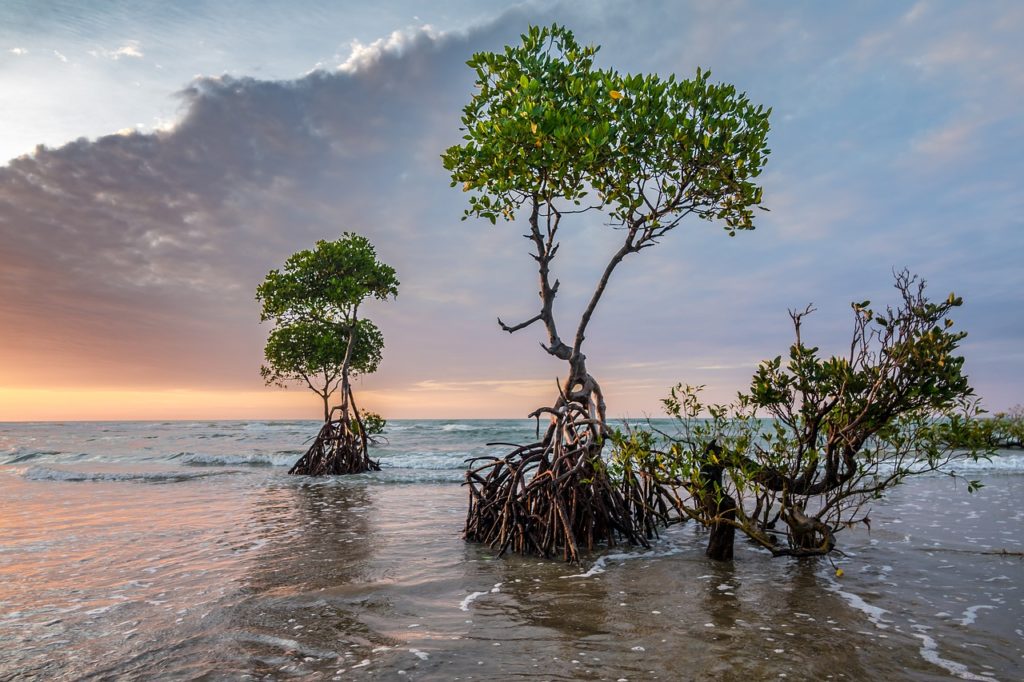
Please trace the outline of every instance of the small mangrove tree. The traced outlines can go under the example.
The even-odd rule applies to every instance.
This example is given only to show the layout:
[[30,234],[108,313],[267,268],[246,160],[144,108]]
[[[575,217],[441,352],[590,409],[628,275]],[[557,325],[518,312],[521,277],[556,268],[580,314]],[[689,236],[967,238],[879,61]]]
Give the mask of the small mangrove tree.
[[[925,296],[925,282],[904,271],[895,276],[899,303],[877,311],[866,301],[853,304],[853,331],[847,352],[826,358],[804,341],[803,322],[813,308],[790,312],[795,335],[786,360],[781,356],[760,363],[749,389],[730,405],[703,405],[699,387],[677,385],[663,404],[679,426],[676,434],[650,428],[617,433],[613,466],[655,479],[649,504],[663,503],[666,494],[683,519],[694,519],[709,528],[708,557],[731,560],[736,530],[776,556],[818,556],[833,552],[839,531],[860,524],[870,527],[869,505],[909,477],[938,472],[960,478],[956,464],[988,455],[989,450],[976,420],[981,408],[963,370],[964,360],[956,351],[966,332],[956,331],[950,313],[963,303],[954,293],[938,303]],[[968,492],[982,486],[977,480],[966,480]]]
[[[369,456],[368,447],[373,436],[382,431],[384,423],[379,415],[360,412],[351,387],[353,378],[375,372],[381,360],[384,344],[381,332],[371,320],[360,317],[360,307],[369,297],[382,300],[396,296],[399,283],[394,269],[378,260],[373,246],[364,236],[346,232],[340,240],[318,241],[314,249],[297,252],[288,258],[282,270],[271,270],[257,289],[256,299],[261,303],[261,320],[274,322],[265,347],[265,362],[260,372],[268,385],[304,384],[322,399],[324,424],[312,446],[292,468],[289,473],[311,475],[348,474],[380,469]],[[332,407],[331,400],[337,393],[341,403]]]
[[987,443],[995,448],[1024,448],[1024,405],[1017,405],[1004,412],[997,412],[990,418],[980,420],[978,424],[983,433]]

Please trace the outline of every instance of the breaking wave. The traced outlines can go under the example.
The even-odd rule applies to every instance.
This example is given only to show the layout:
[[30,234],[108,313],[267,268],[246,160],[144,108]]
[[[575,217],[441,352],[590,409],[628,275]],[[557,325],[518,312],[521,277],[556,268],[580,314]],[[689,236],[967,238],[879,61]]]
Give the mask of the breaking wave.
[[5,464],[12,464],[23,463],[38,458],[43,457],[58,456],[64,453],[60,451],[52,450],[36,450],[24,448],[14,448],[13,451],[4,454],[8,457],[2,461]]
[[243,466],[266,467],[291,467],[301,456],[303,451],[280,451],[273,453],[225,454],[211,454],[187,452],[180,453],[172,458],[180,460],[184,464],[192,466]]
[[34,466],[25,470],[21,476],[27,480],[40,481],[91,482],[120,482],[124,481],[158,483],[169,483],[186,481],[220,475],[230,474],[230,471],[210,472],[163,471],[136,472],[128,471],[93,472],[56,469],[39,466]]

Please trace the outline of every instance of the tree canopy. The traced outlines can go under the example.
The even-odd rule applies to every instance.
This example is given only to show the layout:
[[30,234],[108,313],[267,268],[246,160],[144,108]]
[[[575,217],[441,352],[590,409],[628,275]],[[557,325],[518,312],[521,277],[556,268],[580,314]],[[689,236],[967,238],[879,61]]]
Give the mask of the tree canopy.
[[570,30],[557,26],[529,28],[520,45],[507,47],[503,52],[478,52],[466,63],[476,71],[478,91],[463,110],[464,144],[449,148],[442,158],[453,183],[472,193],[466,215],[513,221],[523,203],[564,201],[601,207],[615,223],[644,226],[643,242],[646,246],[689,214],[720,219],[729,231],[753,228],[753,207],[760,204],[762,191],[755,183],[769,153],[766,143],[770,110],[753,104],[732,85],[710,82],[710,72],[698,69],[694,79],[628,74],[595,67],[596,46],[579,46]]
[[[270,331],[264,351],[266,363],[261,366],[261,374],[267,384],[284,386],[290,383],[304,383],[321,397],[327,411],[330,397],[342,383],[349,343],[349,332],[354,326],[344,323],[302,319],[280,324]],[[383,336],[374,323],[367,319],[358,319],[354,325],[355,336],[347,366],[350,378],[375,372],[382,358]],[[330,413],[325,411],[325,420]]]
[[359,317],[359,306],[368,298],[384,299],[397,295],[399,283],[394,269],[378,260],[374,246],[363,236],[345,232],[341,239],[333,241],[318,240],[315,249],[299,251],[288,258],[282,270],[271,270],[257,289],[256,299],[262,304],[261,321],[274,321],[265,349],[266,362],[260,372],[268,384],[304,383],[321,397],[324,404],[324,420],[329,420],[331,395],[341,386],[343,406],[347,409],[349,399],[348,382],[351,377],[376,371],[382,357],[383,335],[373,322]]
[[261,321],[273,320],[278,323],[288,323],[298,320],[317,320],[335,322],[350,322],[356,315],[359,305],[368,298],[383,300],[397,295],[399,283],[394,269],[378,260],[375,249],[368,239],[355,233],[345,232],[341,239],[333,241],[319,240],[314,249],[299,251],[288,258],[283,270],[272,269],[257,290],[256,299],[262,303]]
[[[753,227],[753,210],[761,204],[762,190],[756,183],[769,153],[766,143],[770,110],[753,104],[732,85],[712,83],[708,72],[699,70],[693,79],[629,74],[594,67],[597,46],[580,46],[570,30],[554,24],[550,27],[530,27],[519,45],[506,47],[503,52],[478,52],[466,63],[475,70],[477,91],[463,110],[464,143],[449,148],[441,158],[455,185],[472,194],[463,217],[513,221],[522,207],[528,209],[533,256],[539,265],[541,312],[523,323],[500,326],[511,333],[541,320],[549,334],[548,353],[572,363],[570,382],[585,377],[581,349],[590,320],[613,271],[626,256],[651,246],[688,216],[720,221],[730,235]],[[557,231],[563,214],[598,209],[623,235],[622,245],[611,257],[568,344],[559,336],[553,308],[559,281],[552,281],[551,264],[559,247]]]

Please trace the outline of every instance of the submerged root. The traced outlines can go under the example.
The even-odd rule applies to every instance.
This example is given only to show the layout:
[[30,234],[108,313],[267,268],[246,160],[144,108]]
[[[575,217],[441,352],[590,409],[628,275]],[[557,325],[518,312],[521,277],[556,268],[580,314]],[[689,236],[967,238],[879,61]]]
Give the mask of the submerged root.
[[366,438],[361,434],[361,430],[347,419],[343,417],[324,423],[313,444],[290,470],[288,474],[308,475],[312,476],[353,474],[380,470],[380,465],[369,457]]
[[559,555],[566,561],[579,562],[582,551],[590,551],[600,544],[612,546],[619,542],[648,547],[648,540],[655,536],[662,514],[646,502],[652,498],[649,484],[638,476],[627,476],[617,481],[612,479],[601,457],[604,436],[603,427],[582,405],[570,401],[561,408],[541,410],[552,415],[552,422],[540,442],[517,447],[505,457],[478,457],[473,459],[465,480],[469,490],[469,506],[464,533],[466,541],[486,544],[501,555],[508,551],[548,558]]

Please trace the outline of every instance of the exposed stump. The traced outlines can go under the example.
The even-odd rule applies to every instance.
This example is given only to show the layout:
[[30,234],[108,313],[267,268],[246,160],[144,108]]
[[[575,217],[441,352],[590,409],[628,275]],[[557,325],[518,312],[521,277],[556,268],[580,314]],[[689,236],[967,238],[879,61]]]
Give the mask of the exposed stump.
[[369,457],[366,436],[358,421],[352,421],[343,417],[325,422],[312,445],[290,470],[288,474],[308,475],[312,476],[356,474],[371,471],[380,471],[379,463]]

